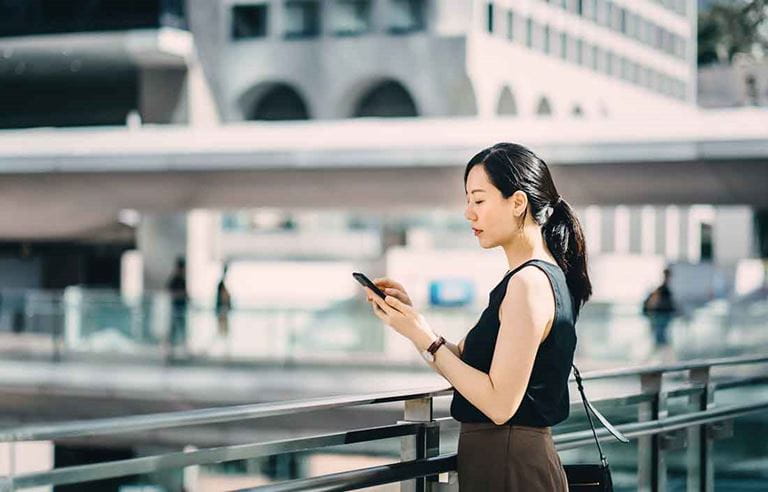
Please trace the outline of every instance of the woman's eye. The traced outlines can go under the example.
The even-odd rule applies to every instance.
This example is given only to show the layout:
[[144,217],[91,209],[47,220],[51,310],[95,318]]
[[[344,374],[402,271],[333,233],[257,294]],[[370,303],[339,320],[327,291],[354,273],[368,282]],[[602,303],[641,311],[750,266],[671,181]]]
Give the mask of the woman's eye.
[[477,204],[480,204],[484,202],[485,201],[479,200],[481,201],[476,201],[473,203]]

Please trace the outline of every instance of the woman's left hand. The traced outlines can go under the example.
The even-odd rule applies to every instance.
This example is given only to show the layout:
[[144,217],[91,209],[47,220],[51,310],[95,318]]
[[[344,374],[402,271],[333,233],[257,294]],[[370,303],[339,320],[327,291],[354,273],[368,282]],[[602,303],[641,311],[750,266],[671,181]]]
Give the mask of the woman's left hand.
[[407,338],[414,342],[421,333],[431,333],[431,329],[423,315],[422,315],[412,307],[392,296],[388,296],[383,300],[369,289],[365,288],[367,294],[368,300],[371,304],[375,315],[385,323]]

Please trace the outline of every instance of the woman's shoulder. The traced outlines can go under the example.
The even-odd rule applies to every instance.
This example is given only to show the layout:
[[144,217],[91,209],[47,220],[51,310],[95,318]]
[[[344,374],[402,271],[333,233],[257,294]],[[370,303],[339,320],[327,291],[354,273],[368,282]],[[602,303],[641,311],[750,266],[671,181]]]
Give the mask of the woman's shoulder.
[[515,316],[523,316],[530,319],[534,325],[545,324],[551,320],[555,313],[554,294],[547,274],[539,268],[526,266],[508,279],[506,290],[500,302],[499,311],[500,322],[504,313],[515,313]]

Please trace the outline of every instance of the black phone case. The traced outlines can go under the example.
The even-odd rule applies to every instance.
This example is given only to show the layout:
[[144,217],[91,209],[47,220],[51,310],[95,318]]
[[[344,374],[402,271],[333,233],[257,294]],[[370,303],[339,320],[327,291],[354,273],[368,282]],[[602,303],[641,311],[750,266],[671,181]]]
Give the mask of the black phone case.
[[383,299],[386,297],[386,294],[379,289],[368,277],[363,274],[359,272],[353,272],[353,277],[362,285],[369,288]]

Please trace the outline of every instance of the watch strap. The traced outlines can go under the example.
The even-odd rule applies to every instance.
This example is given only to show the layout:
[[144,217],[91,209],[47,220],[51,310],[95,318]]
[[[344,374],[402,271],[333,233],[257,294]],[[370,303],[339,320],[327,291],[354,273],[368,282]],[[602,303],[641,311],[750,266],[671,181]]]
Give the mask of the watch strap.
[[435,352],[439,349],[439,347],[445,343],[446,343],[446,339],[442,336],[440,336],[428,347],[427,352],[428,352],[434,356]]

